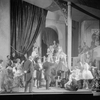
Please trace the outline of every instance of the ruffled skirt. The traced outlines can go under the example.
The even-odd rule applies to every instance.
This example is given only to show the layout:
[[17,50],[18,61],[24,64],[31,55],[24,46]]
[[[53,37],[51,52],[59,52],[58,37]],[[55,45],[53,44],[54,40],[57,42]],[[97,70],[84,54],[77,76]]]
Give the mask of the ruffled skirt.
[[82,75],[83,79],[93,79],[93,75],[92,75],[91,71],[87,70],[83,70],[83,71]]

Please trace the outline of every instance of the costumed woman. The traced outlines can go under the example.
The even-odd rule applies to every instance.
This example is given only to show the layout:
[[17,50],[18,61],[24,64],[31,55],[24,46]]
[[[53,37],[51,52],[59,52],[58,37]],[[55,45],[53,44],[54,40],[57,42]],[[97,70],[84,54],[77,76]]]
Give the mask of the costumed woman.
[[79,78],[80,70],[75,68],[75,70],[74,68],[72,72],[71,70],[71,74],[69,76],[69,81],[65,84],[65,88],[66,90],[77,91],[78,89],[78,82]]
[[83,69],[82,76],[84,80],[84,84],[82,84],[86,86],[86,89],[89,89],[88,85],[88,81],[89,79],[93,79],[93,76],[90,70],[89,71],[90,67],[87,60],[86,60],[83,65],[84,68]]
[[24,82],[23,84],[24,78],[23,73],[22,66],[24,62],[23,60],[20,64],[20,59],[17,59],[17,62],[13,68],[14,78],[15,83],[19,86],[22,87],[24,86]]
[[7,69],[6,66],[7,62],[6,65],[4,61],[2,64],[2,76],[1,74],[2,78],[2,88],[4,91],[5,92],[11,92],[12,91],[13,83],[13,74],[12,67],[11,66],[7,66]]

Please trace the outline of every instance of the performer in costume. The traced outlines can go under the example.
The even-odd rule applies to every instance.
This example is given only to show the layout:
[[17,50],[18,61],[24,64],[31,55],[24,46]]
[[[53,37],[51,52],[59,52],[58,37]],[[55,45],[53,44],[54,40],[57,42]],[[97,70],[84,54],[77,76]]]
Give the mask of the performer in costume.
[[[38,47],[36,43],[35,43],[33,47],[33,50],[31,55],[33,60],[33,66],[37,65],[36,64],[36,61],[39,56]],[[36,69],[34,69],[33,75],[33,79],[34,81],[33,86],[37,86],[36,82],[37,84],[36,75]]]
[[45,63],[43,63],[44,75],[46,82],[46,89],[49,89],[49,86],[51,82],[51,70],[54,66],[53,67],[54,64],[48,61],[48,58],[47,58]]
[[6,67],[11,66],[13,66],[13,62],[10,58],[10,55],[7,55],[7,63]]
[[26,74],[26,79],[25,86],[25,90],[24,90],[26,93],[29,85],[29,92],[32,92],[33,82],[32,84],[33,80],[32,82],[33,76],[33,72],[34,70],[33,65],[33,61],[32,63],[33,59],[30,55],[29,60],[28,58],[24,64],[24,71]]
[[69,81],[64,85],[65,89],[74,91],[78,90],[78,85],[77,81],[79,80],[79,76],[78,76],[80,72],[78,69],[74,69],[70,75],[69,77]]
[[42,74],[42,65],[40,59],[41,58],[37,58],[37,59],[34,69],[36,70],[36,74],[37,84],[37,88],[40,88],[41,86]]
[[90,70],[89,69],[90,67],[88,63],[86,62],[84,62],[84,66],[83,64],[84,68],[82,74],[84,81],[84,85],[86,85],[86,89],[88,89],[88,81],[89,79],[93,79],[93,76]]
[[31,55],[33,58],[34,60],[34,57],[38,57],[39,55],[38,46],[35,44],[34,43],[32,54]]

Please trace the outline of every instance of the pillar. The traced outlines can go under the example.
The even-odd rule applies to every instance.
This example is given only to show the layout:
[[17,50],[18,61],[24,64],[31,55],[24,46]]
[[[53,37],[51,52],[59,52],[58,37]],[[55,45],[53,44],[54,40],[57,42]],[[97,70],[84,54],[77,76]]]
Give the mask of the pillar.
[[72,50],[72,15],[71,2],[68,2],[68,16],[67,21],[68,25],[67,23],[68,27],[68,31],[67,42],[67,48],[68,62],[68,66],[71,70],[71,64]]

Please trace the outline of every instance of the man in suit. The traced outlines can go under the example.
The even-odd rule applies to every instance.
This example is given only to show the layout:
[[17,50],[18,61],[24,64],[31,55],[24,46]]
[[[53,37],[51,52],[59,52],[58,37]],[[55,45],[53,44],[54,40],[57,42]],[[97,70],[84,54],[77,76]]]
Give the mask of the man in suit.
[[36,69],[36,74],[37,84],[37,88],[40,88],[41,86],[42,74],[42,67],[40,58],[37,58],[36,63],[34,67],[35,71]]
[[51,70],[54,66],[53,67],[54,64],[48,61],[48,59],[45,60],[47,61],[43,64],[44,74],[46,82],[46,89],[49,89],[49,87],[51,80]]
[[25,88],[24,92],[28,92],[27,91],[29,85],[29,92],[32,92],[32,87],[33,83],[32,78],[33,80],[33,73],[34,69],[33,64],[33,59],[30,55],[29,60],[28,58],[24,64],[24,71],[26,74],[25,84]]

